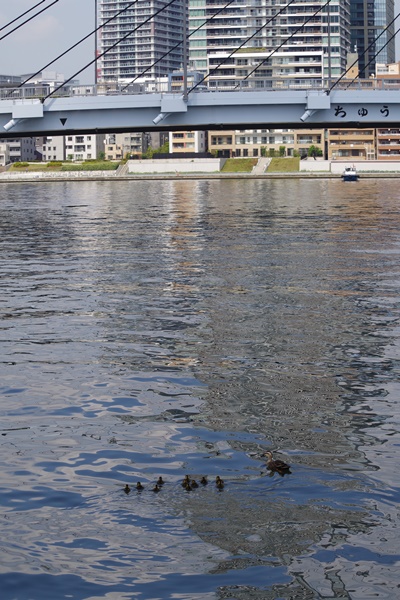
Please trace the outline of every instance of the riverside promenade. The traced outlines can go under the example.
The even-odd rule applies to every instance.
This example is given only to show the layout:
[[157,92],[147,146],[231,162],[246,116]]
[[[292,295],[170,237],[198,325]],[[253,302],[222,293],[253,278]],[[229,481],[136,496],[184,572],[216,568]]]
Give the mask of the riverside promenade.
[[291,172],[268,172],[269,160],[261,157],[251,172],[229,172],[221,170],[225,162],[224,159],[208,159],[208,164],[194,160],[186,159],[162,161],[142,161],[132,160],[116,170],[82,171],[62,171],[26,170],[19,172],[14,171],[10,172],[6,171],[0,172],[0,183],[50,182],[61,181],[120,181],[151,180],[190,180],[213,179],[283,179],[287,178],[302,179],[340,179],[345,166],[354,165],[362,179],[373,178],[400,178],[400,162],[390,161],[340,161],[312,160],[300,161],[300,170]]

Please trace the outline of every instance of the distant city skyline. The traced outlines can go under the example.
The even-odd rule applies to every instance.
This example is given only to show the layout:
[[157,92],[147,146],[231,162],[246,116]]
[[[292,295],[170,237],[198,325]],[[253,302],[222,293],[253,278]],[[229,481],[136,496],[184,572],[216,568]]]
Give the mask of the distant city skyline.
[[[0,73],[5,74],[16,75],[34,72],[38,71],[53,58],[62,53],[94,29],[95,23],[95,0],[60,0],[32,21],[1,41],[1,48]],[[94,58],[95,39],[93,35],[90,38],[49,68],[64,74],[66,79],[71,76]],[[35,0],[13,0],[13,2],[2,2],[0,9],[0,28],[37,3]],[[90,83],[94,81],[94,66],[77,76],[81,83]],[[45,7],[45,4],[39,6],[23,20]],[[395,15],[399,12],[400,0],[396,0],[395,5]],[[396,60],[399,60],[399,41],[396,43]],[[6,29],[0,32],[0,37],[6,34],[10,29]],[[19,20],[12,27],[19,25]],[[49,5],[54,0],[48,0]]]

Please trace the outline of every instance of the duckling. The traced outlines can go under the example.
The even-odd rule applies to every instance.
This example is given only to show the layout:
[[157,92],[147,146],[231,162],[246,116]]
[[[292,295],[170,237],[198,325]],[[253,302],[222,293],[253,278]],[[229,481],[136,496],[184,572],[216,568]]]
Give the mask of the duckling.
[[124,492],[127,494],[129,494],[131,490],[131,489],[127,483],[124,488]]
[[192,491],[192,486],[191,488],[190,481],[188,480],[186,480],[184,484],[182,484],[185,490],[189,492],[190,491]]
[[203,476],[200,481],[201,484],[203,485],[207,485],[208,483],[207,477]]
[[157,485],[160,486],[164,485],[164,481],[161,476],[160,476],[157,481]]
[[144,487],[139,480],[136,485],[136,489],[140,491],[144,489]]
[[194,489],[192,488],[197,488],[199,487],[197,482],[193,479],[192,479],[190,483],[191,488]]
[[274,460],[273,457],[272,452],[269,451],[264,454],[267,458],[267,468],[272,471],[282,472],[287,471],[289,471],[290,467],[290,465],[279,459]]
[[190,485],[190,480],[189,475],[185,475],[185,476],[182,482],[182,487],[187,487],[185,486]]
[[218,475],[216,478],[216,487],[221,490],[222,489],[224,488],[224,482]]
[[161,491],[161,487],[160,486],[156,484],[153,489],[152,491],[156,493],[160,492]]

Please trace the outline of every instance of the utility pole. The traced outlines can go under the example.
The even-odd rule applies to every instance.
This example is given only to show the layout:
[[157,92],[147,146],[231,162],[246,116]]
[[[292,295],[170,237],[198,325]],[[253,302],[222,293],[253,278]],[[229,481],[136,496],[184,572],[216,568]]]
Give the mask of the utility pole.
[[328,2],[327,7],[327,22],[328,44],[328,79],[329,83],[328,84],[328,89],[330,88],[331,84],[332,75],[331,54],[331,41],[330,20],[330,2]]
[[97,86],[98,81],[97,72],[97,66],[98,46],[98,34],[97,30],[98,22],[98,13],[97,15],[98,5],[97,0],[94,0],[95,6],[95,75],[94,80],[96,88]]
[[187,103],[188,93],[187,76],[188,62],[187,49],[188,51],[187,44],[187,20],[188,16],[187,5],[188,0],[183,0],[183,9],[182,13],[183,25],[183,100]]

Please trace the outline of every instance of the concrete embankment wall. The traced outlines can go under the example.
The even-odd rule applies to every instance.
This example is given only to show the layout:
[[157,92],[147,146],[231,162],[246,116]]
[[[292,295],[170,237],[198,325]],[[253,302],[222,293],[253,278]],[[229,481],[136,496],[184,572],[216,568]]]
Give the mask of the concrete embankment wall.
[[359,173],[363,172],[374,173],[372,172],[387,173],[400,173],[400,161],[354,161],[350,159],[346,161],[332,161],[309,158],[305,160],[300,161],[300,172],[318,173],[319,172],[329,172],[341,175],[346,167],[354,165]]
[[145,174],[158,173],[202,173],[208,173],[219,172],[227,160],[223,158],[207,158],[189,159],[183,158],[181,159],[158,159],[132,160],[127,161],[129,173]]
[[[313,158],[309,158],[306,160],[300,160],[300,172],[320,172],[324,171],[326,172],[330,172],[330,166],[331,162],[327,160],[319,160],[321,159],[314,160]],[[343,172],[343,167],[342,170]]]
[[386,173],[392,172],[400,173],[400,161],[352,161],[350,158],[347,162],[343,161],[338,162],[336,161],[331,161],[331,173],[342,173],[345,167],[352,166],[354,165],[358,173],[367,172],[375,172]]
[[53,180],[71,180],[108,178],[112,179],[116,178],[116,171],[65,171],[67,172],[59,171],[52,172],[44,171],[33,171],[17,172],[13,171],[12,173],[4,172],[6,173],[0,173],[0,181],[33,181],[46,180],[44,181]]

